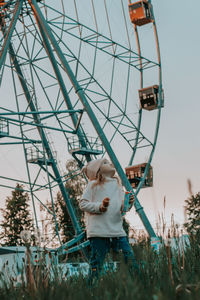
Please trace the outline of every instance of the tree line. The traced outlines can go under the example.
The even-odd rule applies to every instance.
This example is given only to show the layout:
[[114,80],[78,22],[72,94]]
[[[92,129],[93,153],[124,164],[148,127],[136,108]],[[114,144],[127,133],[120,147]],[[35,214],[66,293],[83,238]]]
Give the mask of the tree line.
[[[32,215],[31,217],[30,200],[28,193],[24,189],[23,185],[17,183],[15,189],[12,191],[11,196],[6,197],[5,208],[1,209],[2,219],[0,223],[0,246],[23,246],[24,242],[20,234],[24,231],[30,232],[31,236],[31,244],[34,245],[37,233],[36,227]],[[54,201],[54,208],[57,220],[57,224],[62,244],[64,243],[72,238],[75,234],[70,217],[67,212],[65,202],[60,192],[58,192]],[[79,174],[66,180],[65,187],[69,195],[71,203],[83,227],[83,215],[78,206],[78,202],[85,188],[86,184],[85,177],[81,174]],[[44,213],[44,221],[47,222],[48,227],[52,228],[52,236],[54,237],[56,233],[56,226],[54,216],[48,212],[48,210],[43,209]],[[78,168],[75,160],[67,160],[66,166],[67,174],[71,174]],[[51,202],[47,200],[45,204],[50,211],[52,211],[52,206]],[[50,239],[49,237],[45,237],[47,244]]]

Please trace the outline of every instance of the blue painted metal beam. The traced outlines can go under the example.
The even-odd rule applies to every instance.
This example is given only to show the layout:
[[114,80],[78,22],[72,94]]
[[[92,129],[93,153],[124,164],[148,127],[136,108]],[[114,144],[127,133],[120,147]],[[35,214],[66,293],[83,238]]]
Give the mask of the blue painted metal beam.
[[72,114],[78,112],[78,113],[82,113],[84,111],[80,109],[75,110],[71,109],[73,110],[60,110],[42,111],[28,112],[10,112],[0,113],[0,116],[6,115],[4,116],[15,115],[28,115],[39,114],[37,115],[46,114],[58,114],[67,113]]
[[57,249],[57,250],[62,252],[62,251],[66,250],[67,252],[67,248],[71,247],[72,246],[78,242],[85,238],[85,232],[82,232],[82,233],[75,237],[71,240],[67,242]]
[[[74,37],[75,38],[79,39],[83,42],[89,44],[93,47],[94,47],[103,52],[123,62],[132,66],[138,70],[140,70],[141,65],[140,64],[139,60],[142,59],[143,63],[143,65],[151,65],[150,67],[158,66],[156,62],[146,58],[147,57],[139,57],[137,53],[132,50],[131,47],[128,48],[92,29],[72,18],[68,16],[65,16],[66,19],[70,21],[71,22],[65,22],[63,23],[68,25],[72,24],[75,25],[66,29],[68,34]],[[74,26],[78,26],[82,32],[82,36],[80,38],[80,35],[76,35],[73,30],[69,30],[74,28]],[[51,7],[52,10],[58,13],[59,13],[61,17],[63,15],[58,10],[54,9]],[[113,44],[115,48],[115,52],[113,54],[113,51],[109,51],[110,47],[112,49]],[[54,26],[56,29],[60,29],[55,22]],[[87,33],[87,35],[83,36],[84,28]],[[45,5],[47,8],[51,6]],[[144,67],[145,70],[149,67]],[[131,56],[131,62],[130,59],[130,54]]]
[[[12,20],[9,27],[6,32],[6,34],[4,30],[1,32],[4,32],[4,43],[1,50],[0,55],[0,70],[3,65],[6,58],[6,56],[9,46],[12,35],[15,28],[15,26],[22,8],[23,0],[17,0],[16,3]],[[2,16],[0,24],[1,28],[4,26],[3,22],[4,22],[3,18]]]
[[[37,128],[41,128],[45,129],[43,128],[50,129],[56,131],[64,132],[69,133],[75,134],[76,133],[76,129],[72,130],[67,130],[54,127],[44,125],[41,123],[41,119],[40,118],[40,123],[36,123],[24,121],[16,119],[9,118],[5,117],[1,117],[1,119],[7,120],[11,122],[16,122],[16,123],[28,125],[36,127],[35,126],[39,127]],[[32,114],[35,115],[39,115],[38,111],[37,114]]]
[[[46,31],[41,24],[37,18],[37,14],[36,16],[36,20],[38,24],[45,48],[53,68],[59,85],[64,98],[64,100],[68,108],[68,109],[73,110],[73,107],[66,88],[56,60],[47,36]],[[86,143],[84,137],[85,135],[81,127],[82,126],[77,127],[78,122],[78,118],[76,113],[70,115],[75,128],[75,132],[77,135],[79,140],[82,147],[86,147]],[[89,154],[86,155],[86,160],[90,162],[91,158]]]
[[73,247],[65,250],[63,252],[64,254],[68,254],[82,250],[90,245],[90,241],[88,240],[85,241],[79,245]]

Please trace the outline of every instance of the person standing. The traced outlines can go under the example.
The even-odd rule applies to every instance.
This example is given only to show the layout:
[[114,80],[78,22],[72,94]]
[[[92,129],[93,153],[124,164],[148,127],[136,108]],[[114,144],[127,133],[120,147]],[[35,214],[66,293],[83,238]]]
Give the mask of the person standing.
[[[119,179],[115,174],[116,170],[111,162],[104,158],[91,161],[83,168],[83,171],[89,180],[88,184],[82,196],[79,204],[81,210],[85,212],[85,218],[87,238],[89,239],[91,248],[90,267],[90,277],[97,277],[102,270],[102,268],[106,254],[112,249],[115,254],[122,250],[124,257],[125,263],[131,262],[133,268],[137,271],[139,270],[138,264],[136,262],[132,248],[129,243],[128,238],[123,228],[123,219],[121,215],[124,201],[125,193]],[[134,196],[132,195],[129,200],[130,205],[132,205],[134,201]]]

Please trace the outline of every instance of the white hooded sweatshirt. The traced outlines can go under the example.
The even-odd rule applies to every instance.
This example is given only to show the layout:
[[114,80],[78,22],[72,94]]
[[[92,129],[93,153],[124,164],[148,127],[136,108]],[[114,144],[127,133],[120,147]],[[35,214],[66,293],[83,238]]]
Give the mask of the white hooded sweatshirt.
[[[93,186],[95,182],[95,180],[89,182],[84,192],[80,201],[80,207],[85,213],[85,219],[87,235],[87,238],[94,237],[119,237],[126,236],[125,232],[122,225],[123,221],[120,210],[123,203],[124,197],[124,192],[121,185],[119,185],[116,178],[111,178],[107,177],[105,183],[101,185],[97,185]],[[99,207],[105,197],[111,198],[109,204],[107,211],[103,213],[99,211]]]

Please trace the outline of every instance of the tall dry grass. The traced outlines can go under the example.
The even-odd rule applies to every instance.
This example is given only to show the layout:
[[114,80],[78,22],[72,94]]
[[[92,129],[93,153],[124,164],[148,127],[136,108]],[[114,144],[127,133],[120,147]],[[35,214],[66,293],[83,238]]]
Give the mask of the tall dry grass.
[[[103,299],[118,299],[151,300],[183,299],[200,300],[200,266],[199,262],[200,254],[200,247],[193,235],[190,240],[190,245],[181,246],[179,241],[181,234],[174,223],[174,227],[167,231],[168,237],[167,242],[164,243],[164,239],[161,239],[161,246],[159,252],[154,251],[151,246],[149,238],[143,237],[133,246],[137,261],[140,265],[140,274],[134,273],[130,273],[126,265],[120,259],[118,271],[109,271],[100,277],[93,286],[89,286],[87,277],[81,276],[68,277],[53,263],[46,264],[45,255],[40,255],[37,264],[33,263],[29,246],[27,248],[26,260],[24,263],[24,267],[21,271],[21,275],[20,284],[17,285],[15,280],[9,279],[5,274],[6,265],[0,276],[1,285],[0,290],[0,299],[21,299],[46,299],[51,300],[71,299],[75,300],[82,299]],[[171,240],[177,239],[177,245],[176,249],[172,248]]]

